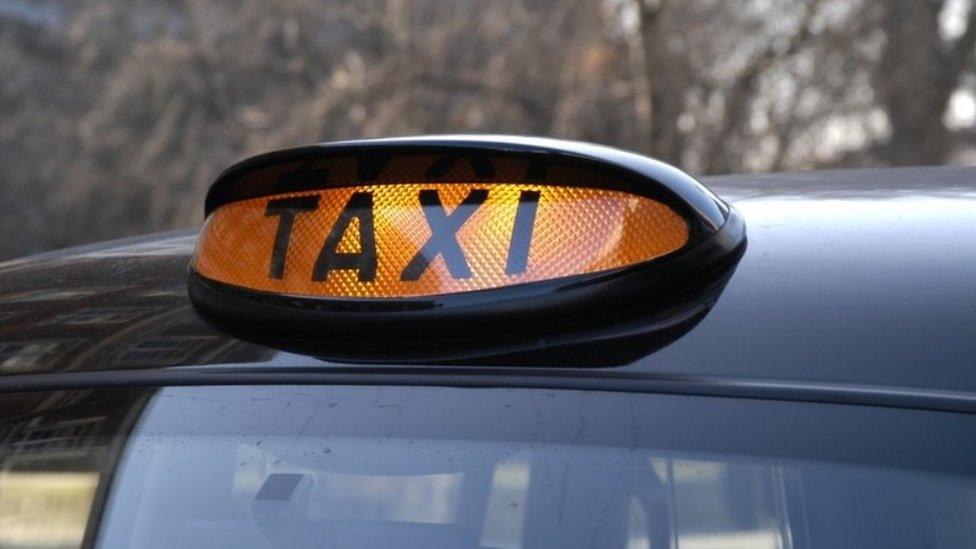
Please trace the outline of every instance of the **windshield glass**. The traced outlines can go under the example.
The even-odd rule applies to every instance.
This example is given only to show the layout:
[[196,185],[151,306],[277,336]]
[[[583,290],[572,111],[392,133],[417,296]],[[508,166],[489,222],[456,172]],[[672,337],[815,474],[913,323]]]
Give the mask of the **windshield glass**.
[[684,456],[657,449],[502,441],[348,438],[315,435],[306,437],[197,437],[180,442],[154,435],[138,439],[132,447],[101,540],[104,547],[274,547],[625,547],[742,548],[821,547],[891,547],[910,539],[915,547],[951,547],[967,545],[976,540],[971,520],[976,510],[976,481],[884,469],[750,459],[727,455]]
[[677,396],[569,391],[380,387],[193,387],[158,390],[59,393],[32,404],[37,411],[5,424],[3,472],[0,477],[0,544],[28,547],[442,547],[673,547],[696,548],[972,547],[976,539],[976,470],[971,460],[976,419],[960,414],[849,406]]

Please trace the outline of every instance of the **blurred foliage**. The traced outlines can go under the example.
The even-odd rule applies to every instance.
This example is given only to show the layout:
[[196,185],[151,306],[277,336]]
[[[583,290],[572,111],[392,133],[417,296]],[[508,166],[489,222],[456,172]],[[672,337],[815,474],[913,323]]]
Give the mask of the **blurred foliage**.
[[200,222],[203,192],[220,170],[235,160],[257,152],[311,142],[363,137],[445,132],[489,132],[544,135],[594,141],[642,151],[699,174],[851,166],[967,162],[976,142],[970,107],[975,86],[976,2],[969,0],[361,0],[322,2],[305,0],[0,0],[0,215],[0,258],[81,242],[192,225]]

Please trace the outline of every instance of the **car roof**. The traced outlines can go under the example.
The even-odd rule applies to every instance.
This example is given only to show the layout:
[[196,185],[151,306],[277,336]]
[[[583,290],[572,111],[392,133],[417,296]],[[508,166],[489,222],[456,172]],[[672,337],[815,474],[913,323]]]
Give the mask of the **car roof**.
[[[896,387],[910,392],[941,391],[976,393],[976,371],[972,361],[976,323],[976,167],[929,167],[919,168],[841,170],[707,177],[702,181],[742,213],[748,232],[748,248],[715,305],[691,330],[660,348],[623,356],[612,368],[593,368],[588,358],[614,352],[606,346],[584,344],[546,353],[548,368],[535,371],[531,359],[516,366],[547,379],[558,379],[567,371],[585,371],[586,379],[721,379],[735,383],[761,379],[794,384],[849,384],[864,387]],[[240,366],[346,368],[350,365],[280,351],[231,337],[204,323],[186,299],[186,269],[197,232],[190,230],[69,249],[0,263],[0,382],[62,374],[197,367]],[[436,371],[471,373],[470,365],[440,365]],[[500,358],[481,367],[515,368],[517,361]]]

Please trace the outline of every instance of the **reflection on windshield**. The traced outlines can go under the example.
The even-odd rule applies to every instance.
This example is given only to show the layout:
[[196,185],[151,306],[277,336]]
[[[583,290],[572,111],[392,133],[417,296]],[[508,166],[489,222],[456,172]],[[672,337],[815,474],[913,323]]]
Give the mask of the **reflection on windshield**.
[[86,541],[90,523],[97,523],[112,474],[128,432],[139,414],[148,396],[146,391],[119,391],[94,393],[79,391],[46,394],[5,395],[0,406],[3,419],[0,423],[0,547],[47,548],[81,547]]
[[99,478],[96,472],[56,472],[52,473],[34,472],[1,472],[0,477],[0,547],[77,547],[82,541]]
[[972,466],[974,418],[969,415],[873,408],[658,395],[531,390],[381,387],[188,387],[163,389],[60,392],[5,396],[0,405],[0,546],[30,548],[105,547],[189,548],[416,547],[541,548],[545,547],[710,548],[973,547],[976,540],[976,474]]
[[[545,445],[518,448],[484,443],[404,440],[395,444],[367,439],[238,440],[215,452],[214,441],[188,441],[177,454],[166,450],[176,441],[156,437],[139,445],[125,472],[135,484],[122,488],[120,498],[139,496],[131,492],[147,488],[148,499],[140,506],[116,505],[104,531],[103,546],[180,547],[211,547],[229,538],[236,547],[537,547],[589,547],[776,548],[808,546],[794,541],[793,536],[810,528],[803,504],[824,505],[820,511],[835,515],[829,522],[850,527],[856,523],[839,518],[852,514],[873,521],[847,532],[839,542],[868,546],[916,501],[969,501],[968,511],[976,510],[974,485],[961,486],[897,472],[818,466],[780,467],[732,460],[661,458],[643,450]],[[413,456],[431,467],[398,467],[397,458],[410,445],[424,449]],[[803,499],[803,478],[830,497]],[[869,486],[900,494],[895,501],[877,499],[877,492],[858,490]],[[320,457],[289,463],[286,454]],[[149,484],[140,488],[136,475],[144,475]],[[914,526],[926,526],[921,519],[907,517]],[[946,517],[946,531],[952,531],[951,518]]]
[[[239,547],[358,547],[368,546],[429,547],[555,547],[586,546],[639,548],[675,545],[702,549],[736,546],[758,548],[790,547],[785,491],[783,469],[760,465],[654,457],[646,452],[606,448],[541,446],[520,448],[467,441],[463,443],[408,439],[396,444],[369,439],[237,440],[216,450],[214,440],[183,441],[152,437],[137,444],[124,473],[134,484],[121,486],[120,501],[136,500],[140,491],[150,497],[139,506],[116,504],[104,531],[103,546],[210,547],[226,537]],[[399,457],[411,445],[419,449],[411,466],[400,467]],[[288,462],[288,454],[300,454],[304,459]]]
[[100,547],[443,547],[533,548],[538,547],[716,548],[885,547],[913,538],[912,546],[956,547],[976,539],[970,518],[976,513],[976,484],[973,479],[892,468],[672,449],[653,445],[671,435],[653,431],[655,423],[684,429],[680,414],[665,422],[639,407],[666,397],[561,392],[432,389],[348,388],[225,388],[219,400],[206,388],[165,389],[157,395],[125,450],[99,532]]

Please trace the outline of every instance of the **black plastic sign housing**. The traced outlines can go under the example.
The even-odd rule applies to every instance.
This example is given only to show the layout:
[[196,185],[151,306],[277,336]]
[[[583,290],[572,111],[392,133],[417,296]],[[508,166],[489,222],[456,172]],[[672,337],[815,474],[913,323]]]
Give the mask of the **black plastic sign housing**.
[[[539,138],[500,136],[431,136],[327,143],[272,152],[244,160],[223,172],[209,189],[205,206],[206,216],[228,203],[296,191],[307,191],[349,184],[329,179],[330,160],[356,158],[358,177],[368,180],[392,158],[413,155],[431,160],[425,172],[433,182],[456,161],[469,162],[477,180],[490,185],[498,175],[496,166],[515,159],[529,166],[524,177],[531,181],[534,169],[544,171],[551,166],[569,166],[595,175],[584,182],[560,182],[598,187],[652,198],[672,208],[689,224],[689,242],[678,251],[652,260],[617,269],[483,290],[422,297],[384,298],[323,298],[254,291],[208,279],[189,268],[189,296],[199,312],[216,326],[238,335],[283,347],[322,348],[355,360],[350,341],[366,342],[357,347],[367,349],[401,342],[400,358],[430,356],[433,344],[451,356],[505,352],[504,341],[520,340],[519,349],[540,346],[560,332],[581,334],[587,330],[651,315],[656,330],[668,328],[668,315],[685,324],[710,307],[745,247],[745,226],[739,214],[696,180],[679,169],[644,156],[594,144]],[[317,178],[290,179],[260,175],[275,173],[274,166],[297,163],[318,170]]]

